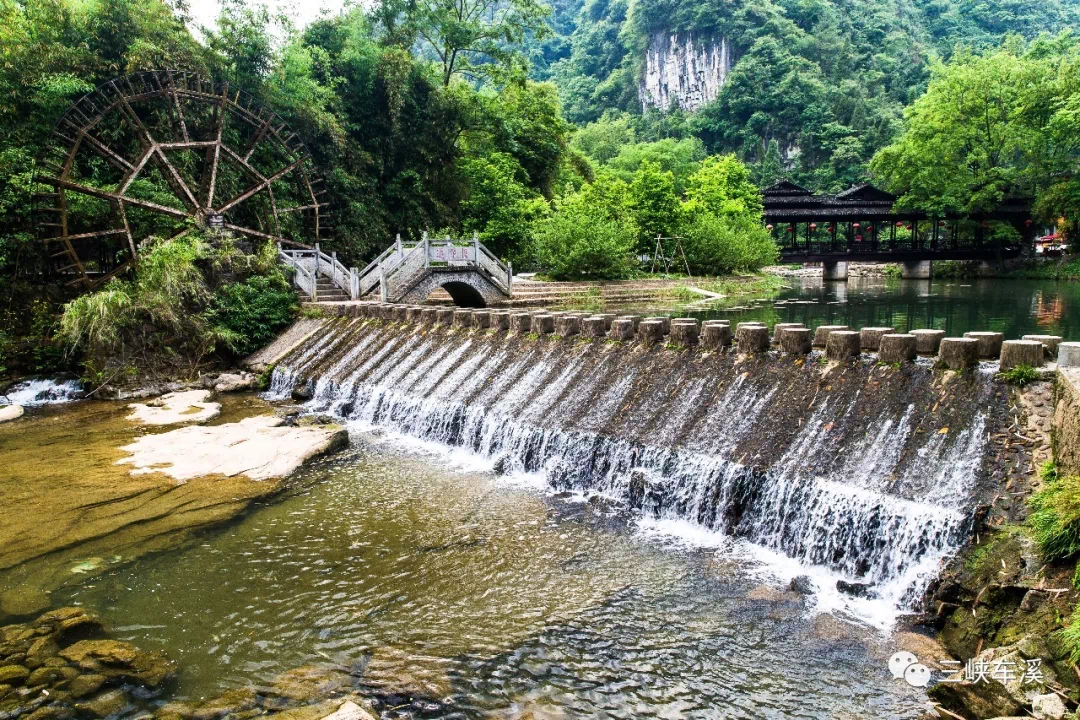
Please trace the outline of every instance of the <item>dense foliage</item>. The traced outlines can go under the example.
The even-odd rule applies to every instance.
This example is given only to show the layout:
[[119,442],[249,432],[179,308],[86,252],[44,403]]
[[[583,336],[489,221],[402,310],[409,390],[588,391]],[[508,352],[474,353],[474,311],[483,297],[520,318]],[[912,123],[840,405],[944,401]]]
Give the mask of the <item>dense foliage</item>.
[[[923,93],[935,63],[958,52],[981,52],[996,47],[1012,35],[1029,40],[1076,26],[1080,4],[1074,0],[921,0],[899,3],[894,0],[724,0],[708,3],[684,0],[582,0],[555,4],[554,28],[563,41],[548,40],[537,73],[558,83],[567,118],[576,123],[626,124],[640,139],[657,140],[665,137],[701,139],[710,152],[735,152],[755,169],[757,183],[765,186],[781,175],[823,191],[834,191],[867,178],[870,158],[903,130],[903,108]],[[717,99],[692,116],[680,111],[642,113],[636,86],[651,35],[691,34],[700,42],[726,40],[734,64]]]
[[934,212],[991,212],[1005,197],[1030,196],[1038,198],[1038,210],[1047,219],[1063,218],[1073,223],[1080,212],[1080,181],[1075,174],[1080,164],[1080,36],[1067,35],[1037,40],[1025,49],[1017,41],[982,55],[961,51],[947,64],[935,64],[927,92],[908,109],[906,131],[874,158],[873,169],[891,188],[903,193],[900,204]]
[[211,353],[221,351],[243,354],[260,347],[292,319],[297,301],[272,252],[253,254],[241,252],[233,244],[192,232],[182,237],[156,243],[141,256],[138,272],[129,279],[113,279],[101,290],[78,297],[67,305],[62,320],[62,334],[73,349],[83,352],[88,380],[97,383],[143,372],[192,370]]

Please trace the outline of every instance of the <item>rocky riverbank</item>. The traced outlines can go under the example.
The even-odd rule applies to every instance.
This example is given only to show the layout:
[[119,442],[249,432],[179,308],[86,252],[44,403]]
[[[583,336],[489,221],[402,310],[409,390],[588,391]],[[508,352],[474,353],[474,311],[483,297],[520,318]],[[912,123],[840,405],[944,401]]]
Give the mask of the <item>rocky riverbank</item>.
[[1014,421],[1005,434],[994,439],[1001,492],[977,513],[972,543],[949,563],[927,594],[925,623],[936,630],[957,674],[930,687],[929,695],[939,708],[937,717],[971,720],[1016,716],[1059,719],[1076,710],[1080,697],[1080,673],[1063,632],[1080,598],[1075,583],[1076,562],[1047,562],[1031,527],[1029,497],[1043,485],[1037,469],[1052,457],[1071,458],[1076,451],[1075,410],[1080,394],[1074,376],[1059,373],[1053,382],[1038,382],[1013,391],[1011,411]]

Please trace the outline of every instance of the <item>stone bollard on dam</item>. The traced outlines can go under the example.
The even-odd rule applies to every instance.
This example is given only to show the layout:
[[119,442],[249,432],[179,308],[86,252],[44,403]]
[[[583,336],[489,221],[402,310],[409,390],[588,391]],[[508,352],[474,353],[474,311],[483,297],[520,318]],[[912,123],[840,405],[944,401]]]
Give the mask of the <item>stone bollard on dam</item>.
[[946,335],[945,330],[929,329],[917,329],[910,332],[916,339],[916,349],[917,353],[922,354],[937,355],[941,341]]
[[654,320],[646,319],[639,324],[638,332],[641,344],[646,347],[662,343],[664,336],[664,327],[662,322],[658,319]]
[[913,334],[892,333],[881,336],[878,352],[878,361],[884,363],[899,363],[913,361],[917,355],[917,339]]
[[1000,360],[1000,370],[1005,371],[1020,365],[1026,365],[1032,367],[1039,367],[1044,364],[1045,350],[1043,343],[1033,340],[1011,340],[1002,342]]
[[810,353],[812,349],[812,343],[811,332],[808,328],[802,327],[784,327],[777,332],[779,349],[785,353],[803,355]]
[[555,318],[552,314],[543,313],[532,316],[532,331],[541,335],[552,334],[555,329]]
[[416,306],[410,306],[407,310],[407,314],[406,318],[408,322],[414,323],[418,323],[421,319],[423,308]]
[[453,313],[453,326],[457,328],[471,329],[472,325],[472,320],[473,310],[455,310]]
[[665,316],[646,317],[644,321],[649,321],[660,322],[661,324],[663,334],[665,335],[669,334],[670,330],[670,318]]
[[670,336],[671,342],[679,346],[688,347],[698,345],[700,332],[697,320],[690,318],[685,319],[676,319],[672,321]]
[[773,336],[772,340],[773,344],[779,345],[782,331],[788,328],[799,328],[805,326],[801,323],[776,323],[773,327]]
[[635,326],[634,319],[630,317],[622,317],[614,320],[609,333],[609,337],[614,340],[624,341],[633,339],[635,332]]
[[605,332],[610,331],[613,321],[619,316],[613,313],[603,313],[595,315],[604,319],[605,325]]
[[1026,340],[1038,341],[1042,343],[1046,349],[1048,355],[1052,358],[1057,357],[1059,347],[1063,339],[1061,336],[1046,335],[1024,335],[1021,339]]
[[950,370],[961,371],[978,364],[978,341],[971,338],[943,338],[939,344],[938,365]]
[[490,328],[495,331],[499,332],[504,331],[508,331],[510,327],[510,313],[507,311],[499,311],[490,313]]
[[763,325],[757,324],[740,323],[736,333],[736,340],[739,353],[747,354],[752,353],[766,352],[770,346],[770,340],[768,328]]
[[531,322],[533,316],[528,313],[514,313],[510,318],[510,326],[512,331],[516,333],[530,333],[532,325]]
[[827,336],[826,353],[827,359],[833,361],[846,362],[855,357],[859,357],[861,350],[860,332],[849,330],[833,330],[829,331]]
[[635,335],[638,331],[639,326],[643,319],[643,317],[639,315],[623,315],[616,319],[627,319],[631,320]]
[[574,315],[564,315],[556,318],[556,334],[561,337],[571,337],[580,334],[581,330],[581,317]]
[[423,308],[420,315],[420,323],[426,325],[434,325],[436,322],[438,309],[434,308]]
[[1003,333],[993,332],[975,332],[965,332],[964,337],[976,340],[978,344],[978,356],[983,359],[994,359],[999,357],[1004,339]]
[[438,308],[436,316],[436,324],[441,325],[450,326],[453,322],[455,314],[455,310],[447,308]]
[[867,351],[877,351],[879,347],[882,336],[895,333],[895,329],[890,327],[864,327],[859,332],[861,349]]
[[586,337],[591,338],[601,338],[605,336],[606,332],[606,322],[604,317],[600,316],[592,316],[583,319],[581,322],[581,334]]
[[1057,360],[1058,366],[1063,368],[1068,367],[1080,367],[1080,342],[1063,342],[1058,345],[1057,352],[1058,353]]
[[491,314],[489,311],[481,310],[473,310],[472,315],[473,327],[480,329],[487,329],[490,324]]
[[716,349],[720,349],[732,345],[732,335],[730,325],[712,321],[707,321],[702,325],[700,339],[700,344],[702,348],[711,350]]
[[813,346],[823,348],[827,347],[827,342],[829,334],[834,331],[848,331],[850,327],[843,325],[823,325],[816,328],[813,341]]

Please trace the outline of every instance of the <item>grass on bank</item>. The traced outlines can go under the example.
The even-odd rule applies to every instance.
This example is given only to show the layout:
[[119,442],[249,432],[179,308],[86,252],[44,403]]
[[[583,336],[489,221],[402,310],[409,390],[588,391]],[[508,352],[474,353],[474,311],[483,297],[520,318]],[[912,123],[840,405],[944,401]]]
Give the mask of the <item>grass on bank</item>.
[[1019,386],[1023,386],[1040,378],[1039,371],[1030,365],[1020,364],[997,374],[998,378],[1009,384]]
[[[1074,561],[1080,553],[1080,477],[1060,474],[1053,462],[1046,462],[1040,470],[1043,487],[1028,500],[1032,511],[1027,520],[1027,525],[1039,545],[1043,559],[1049,562]],[[1060,633],[1060,638],[1073,663],[1080,663],[1080,607],[1077,607]],[[1080,589],[1080,566],[1074,572],[1072,580],[1074,586]]]

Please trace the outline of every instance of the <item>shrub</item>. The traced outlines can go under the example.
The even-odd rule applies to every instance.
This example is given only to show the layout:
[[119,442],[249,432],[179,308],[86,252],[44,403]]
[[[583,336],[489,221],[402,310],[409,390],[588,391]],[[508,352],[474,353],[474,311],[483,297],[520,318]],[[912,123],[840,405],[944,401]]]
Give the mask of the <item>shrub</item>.
[[633,254],[636,238],[635,229],[632,223],[624,219],[614,218],[602,208],[591,202],[585,193],[575,193],[559,202],[555,213],[539,225],[535,238],[538,260],[554,279],[612,279],[628,277],[633,271]]
[[750,214],[717,215],[710,212],[700,212],[692,219],[685,231],[684,246],[692,273],[698,274],[725,274],[735,271],[754,270],[777,261],[778,249],[773,239],[757,218]]
[[296,309],[296,296],[282,275],[276,273],[268,276],[252,276],[245,281],[222,286],[212,295],[206,315],[209,324],[215,328],[215,334],[224,339],[232,351],[241,355],[249,354],[273,339],[277,332],[291,321]]
[[65,306],[59,335],[73,347],[85,352],[84,366],[89,376],[105,381],[121,371],[128,376],[130,367],[152,372],[167,365],[197,367],[207,355],[223,349],[238,353],[249,352],[268,339],[293,316],[296,301],[280,269],[268,259],[271,254],[244,255],[225,239],[212,244],[193,231],[186,236],[155,244],[141,256],[133,279],[115,279],[98,292],[80,296]]
[[1028,521],[1045,559],[1052,561],[1068,559],[1080,552],[1080,476],[1058,476],[1052,465],[1047,464],[1042,471],[1044,487],[1032,496],[1029,501],[1032,511]]
[[1021,386],[1039,379],[1039,372],[1033,367],[1023,364],[1019,364],[1005,371],[1000,372],[997,377],[1010,384]]

